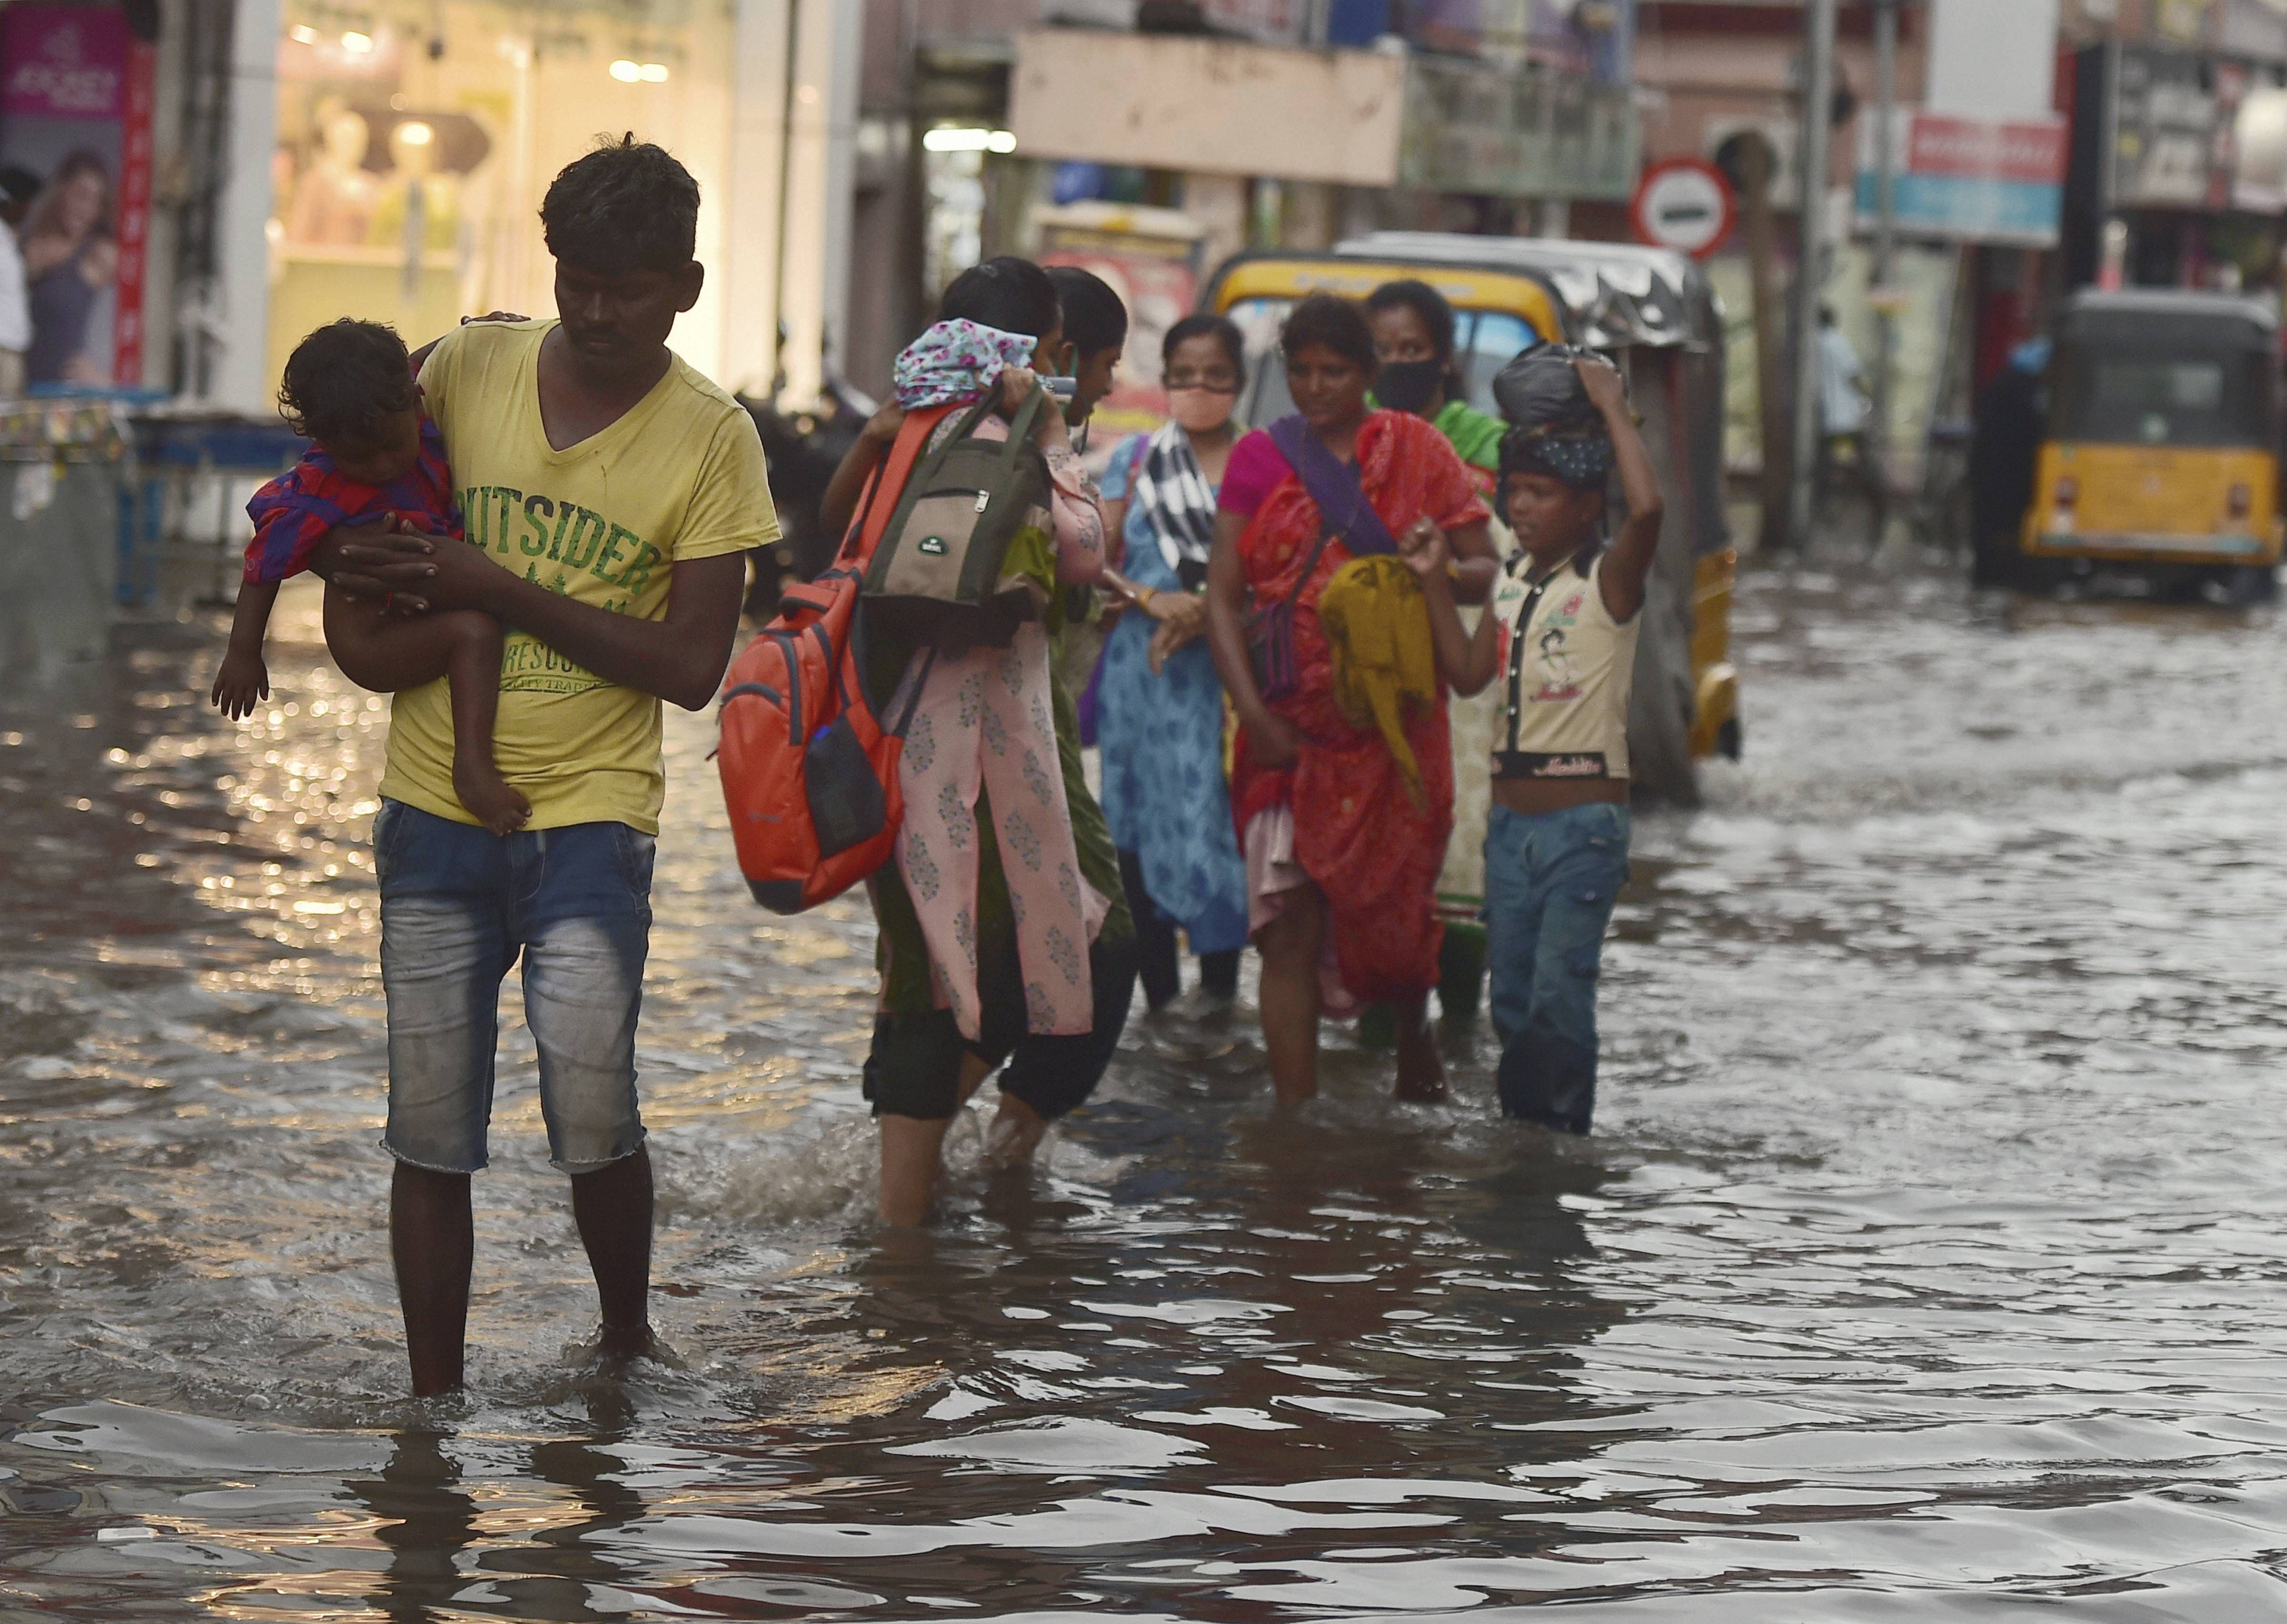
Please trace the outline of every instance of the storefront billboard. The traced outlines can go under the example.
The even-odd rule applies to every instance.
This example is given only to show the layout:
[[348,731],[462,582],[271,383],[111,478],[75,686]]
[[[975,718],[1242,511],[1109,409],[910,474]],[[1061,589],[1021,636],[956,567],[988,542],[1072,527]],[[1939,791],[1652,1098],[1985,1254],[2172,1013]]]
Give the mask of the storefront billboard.
[[45,183],[20,233],[35,326],[26,373],[32,384],[97,386],[142,383],[144,279],[150,205],[154,48],[133,37],[124,11],[114,6],[17,4],[0,9],[0,162],[21,165]]
[[[2068,127],[2062,117],[2001,122],[1900,108],[1892,127],[1893,214],[1897,231],[1908,235],[2043,247],[2057,243],[2068,153]],[[1877,119],[1864,120],[1855,203],[1861,228],[1871,227],[1878,212]]]

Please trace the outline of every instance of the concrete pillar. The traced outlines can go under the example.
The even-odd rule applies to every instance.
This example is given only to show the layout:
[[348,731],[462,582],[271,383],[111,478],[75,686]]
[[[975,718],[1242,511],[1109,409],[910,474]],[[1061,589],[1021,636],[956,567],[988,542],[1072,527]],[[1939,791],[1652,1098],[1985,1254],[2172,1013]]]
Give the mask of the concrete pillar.
[[280,0],[236,0],[233,14],[225,176],[217,220],[218,275],[213,321],[218,350],[206,395],[214,404],[266,418],[273,414],[267,369],[268,221],[272,213],[272,157],[277,133],[276,64],[281,21]]
[[851,240],[853,216],[858,102],[864,8],[831,0],[795,0],[793,92],[787,123],[781,297],[787,340],[783,362],[786,402],[800,408],[820,398],[827,365],[838,366],[847,339]]
[[732,105],[724,265],[711,269],[724,279],[725,309],[723,383],[754,398],[770,394],[778,364],[777,326],[780,313],[787,170],[787,115],[793,12],[792,0],[736,0],[733,26]]

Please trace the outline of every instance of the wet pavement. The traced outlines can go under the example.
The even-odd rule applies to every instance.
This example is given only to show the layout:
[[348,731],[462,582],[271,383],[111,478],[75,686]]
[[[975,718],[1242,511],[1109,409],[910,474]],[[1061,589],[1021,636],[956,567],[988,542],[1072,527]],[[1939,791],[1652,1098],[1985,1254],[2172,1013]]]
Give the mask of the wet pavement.
[[1451,1107],[1389,1104],[1383,1063],[1335,1042],[1326,1099],[1274,1122],[1251,1018],[1199,1010],[1134,1024],[1106,1085],[1029,1183],[985,1180],[973,1129],[955,1129],[956,1186],[933,1234],[883,1238],[870,1223],[871,1132],[856,1093],[872,972],[862,905],[782,922],[746,900],[722,832],[703,718],[675,716],[641,1064],[662,1191],[656,1312],[680,1362],[606,1381],[585,1359],[593,1297],[531,1095],[528,1036],[511,1024],[491,1172],[479,1181],[471,1393],[425,1406],[405,1400],[376,1137],[384,1050],[368,833],[386,717],[326,664],[308,593],[281,606],[270,713],[239,729],[203,705],[220,622],[129,628],[110,666],[0,701],[0,1623],[221,1617],[361,1620],[1426,1616],[1569,1603],[1618,1620],[2261,1620],[2287,1615],[2287,1187],[2278,1092],[2287,1036],[2287,633],[2269,613],[1970,602],[1951,582],[1760,574],[1738,608],[1748,758],[1710,768],[1704,811],[1646,817],[1608,964],[1606,1092],[1595,1139],[1565,1145],[1494,1121],[1484,1042],[1459,1044]]

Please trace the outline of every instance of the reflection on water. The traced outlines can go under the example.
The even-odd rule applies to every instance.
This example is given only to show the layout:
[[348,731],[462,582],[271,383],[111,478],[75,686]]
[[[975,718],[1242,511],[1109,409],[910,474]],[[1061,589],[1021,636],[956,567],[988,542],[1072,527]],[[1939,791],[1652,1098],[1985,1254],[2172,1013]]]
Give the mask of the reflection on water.
[[1488,1051],[1462,1044],[1452,1108],[1394,1106],[1375,1059],[1334,1046],[1326,1100],[1274,1124],[1250,1020],[1202,1010],[1136,1022],[1105,1089],[1031,1181],[986,1178],[973,1129],[955,1130],[956,1187],[938,1231],[884,1240],[869,1224],[871,1134],[856,1092],[872,979],[861,909],[777,921],[746,902],[718,830],[703,718],[675,717],[642,1067],[663,1189],[657,1312],[681,1362],[610,1382],[582,1363],[593,1297],[531,1094],[529,1036],[511,1025],[493,1170],[480,1181],[471,1395],[423,1406],[404,1399],[376,1136],[383,1048],[367,835],[385,714],[324,664],[311,598],[287,598],[270,713],[235,730],[197,704],[216,627],[138,629],[109,670],[0,703],[0,880],[12,926],[0,948],[0,1624],[205,1617],[403,1620],[1133,1616],[1247,1620],[1357,1612],[1398,1618],[1574,1602],[1616,1620],[2258,1620],[2287,1614],[2287,1241],[2276,1083],[2287,1035],[2276,951],[2287,906],[2287,667],[2270,619],[2085,606],[2004,612],[1931,582],[1876,584],[1753,577],[1740,604],[1750,757],[1713,772],[1706,812],[1648,819],[1607,972],[1608,1104],[1596,1141],[1566,1145],[1492,1121]]

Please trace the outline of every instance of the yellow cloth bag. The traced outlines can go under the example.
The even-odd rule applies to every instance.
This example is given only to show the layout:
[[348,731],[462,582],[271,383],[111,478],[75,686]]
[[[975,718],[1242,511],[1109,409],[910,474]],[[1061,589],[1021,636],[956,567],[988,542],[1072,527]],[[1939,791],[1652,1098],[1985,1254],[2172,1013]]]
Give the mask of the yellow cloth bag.
[[1436,701],[1439,693],[1434,646],[1425,599],[1413,570],[1397,556],[1377,555],[1351,560],[1336,570],[1319,597],[1318,611],[1329,644],[1336,702],[1352,726],[1379,729],[1417,806],[1428,805],[1419,765],[1404,730],[1407,706]]

